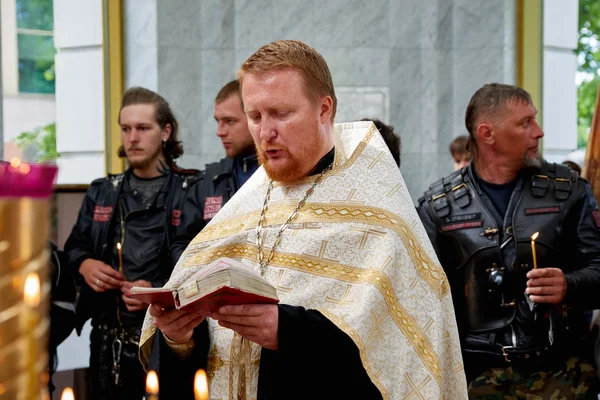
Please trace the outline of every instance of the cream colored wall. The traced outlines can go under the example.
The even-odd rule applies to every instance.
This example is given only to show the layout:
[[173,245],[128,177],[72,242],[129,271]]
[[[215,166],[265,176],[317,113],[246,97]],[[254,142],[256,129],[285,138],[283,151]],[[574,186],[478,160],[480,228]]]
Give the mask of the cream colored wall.
[[16,0],[0,0],[1,31],[2,61],[2,89],[3,95],[18,95],[18,66],[17,62],[18,58],[17,49]]

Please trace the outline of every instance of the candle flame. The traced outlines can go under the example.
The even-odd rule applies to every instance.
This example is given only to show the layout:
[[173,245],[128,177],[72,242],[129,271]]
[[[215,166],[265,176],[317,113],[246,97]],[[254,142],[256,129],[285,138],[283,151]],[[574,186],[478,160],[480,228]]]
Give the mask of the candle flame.
[[61,396],[61,400],[74,400],[74,394],[73,390],[69,387],[68,387],[64,389]]
[[148,372],[146,382],[146,393],[149,394],[154,395],[158,395],[159,391],[159,384],[157,375],[155,371],[152,370]]
[[209,400],[207,377],[205,372],[202,368],[196,372],[194,382],[194,388],[195,400]]
[[118,251],[121,251],[121,247],[122,249],[121,244],[119,241],[116,246],[117,246]]
[[31,307],[37,307],[40,302],[40,282],[38,274],[33,272],[27,274],[24,287],[24,300],[27,305]]
[[539,232],[534,233],[531,237],[531,240],[535,240],[534,241],[538,238],[539,234]]

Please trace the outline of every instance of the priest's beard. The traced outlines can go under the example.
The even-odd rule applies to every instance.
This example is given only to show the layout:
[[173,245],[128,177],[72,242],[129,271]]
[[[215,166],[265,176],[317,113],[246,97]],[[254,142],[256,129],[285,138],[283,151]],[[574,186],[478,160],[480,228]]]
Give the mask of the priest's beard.
[[274,165],[273,161],[267,157],[265,151],[269,149],[269,146],[263,146],[265,149],[257,147],[257,154],[259,163],[263,166],[267,175],[274,181],[284,183],[290,183],[298,180],[306,176],[319,160],[313,160],[315,151],[307,146],[302,146],[294,155],[286,148],[280,148],[286,155],[285,162]]

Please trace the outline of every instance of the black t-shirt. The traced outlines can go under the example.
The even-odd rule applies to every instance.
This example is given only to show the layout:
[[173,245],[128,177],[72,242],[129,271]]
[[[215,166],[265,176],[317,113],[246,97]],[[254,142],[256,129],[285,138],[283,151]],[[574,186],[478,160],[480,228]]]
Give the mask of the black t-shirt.
[[502,218],[505,216],[511,197],[516,185],[518,178],[508,183],[502,184],[496,184],[485,181],[476,174],[473,174],[478,182],[480,187],[491,201]]

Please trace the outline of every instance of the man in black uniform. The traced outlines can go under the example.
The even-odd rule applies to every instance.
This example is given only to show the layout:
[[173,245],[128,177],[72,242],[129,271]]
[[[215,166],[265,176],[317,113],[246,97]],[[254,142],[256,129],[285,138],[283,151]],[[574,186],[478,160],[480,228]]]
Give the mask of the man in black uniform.
[[184,152],[178,137],[177,122],[168,103],[158,94],[143,88],[131,88],[124,94],[119,119],[122,143],[118,156],[126,157],[130,168],[123,174],[110,176],[93,181],[86,195],[75,226],[65,246],[71,268],[82,286],[77,312],[78,330],[88,318],[92,318],[90,373],[91,399],[141,399],[144,394],[145,375],[138,359],[138,346],[140,331],[147,305],[128,296],[131,286],[162,287],[169,277],[173,267],[170,248],[184,215],[190,220],[200,216],[191,215],[197,210],[184,208],[185,199],[198,178],[198,170],[179,170],[173,161]]
[[189,243],[217,213],[222,207],[239,189],[258,168],[258,163],[253,139],[249,130],[242,100],[238,80],[233,80],[222,87],[215,98],[214,118],[217,123],[217,135],[221,140],[226,153],[226,157],[217,162],[207,165],[203,175],[202,183],[195,186],[195,194],[189,197],[187,207],[199,209],[201,217],[194,220],[185,220],[184,227],[177,239],[173,252],[174,262],[176,262]]
[[[470,134],[469,150],[473,155],[473,163],[434,183],[419,201],[418,211],[451,284],[471,398],[498,399],[508,396],[523,398],[532,395],[542,398],[595,398],[598,388],[591,360],[591,340],[583,310],[600,308],[600,221],[597,204],[592,195],[588,184],[566,166],[546,163],[538,154],[538,142],[544,135],[536,120],[536,110],[528,93],[521,88],[499,84],[487,84],[474,94],[466,111],[466,126]],[[535,241],[530,237],[539,232]]]

